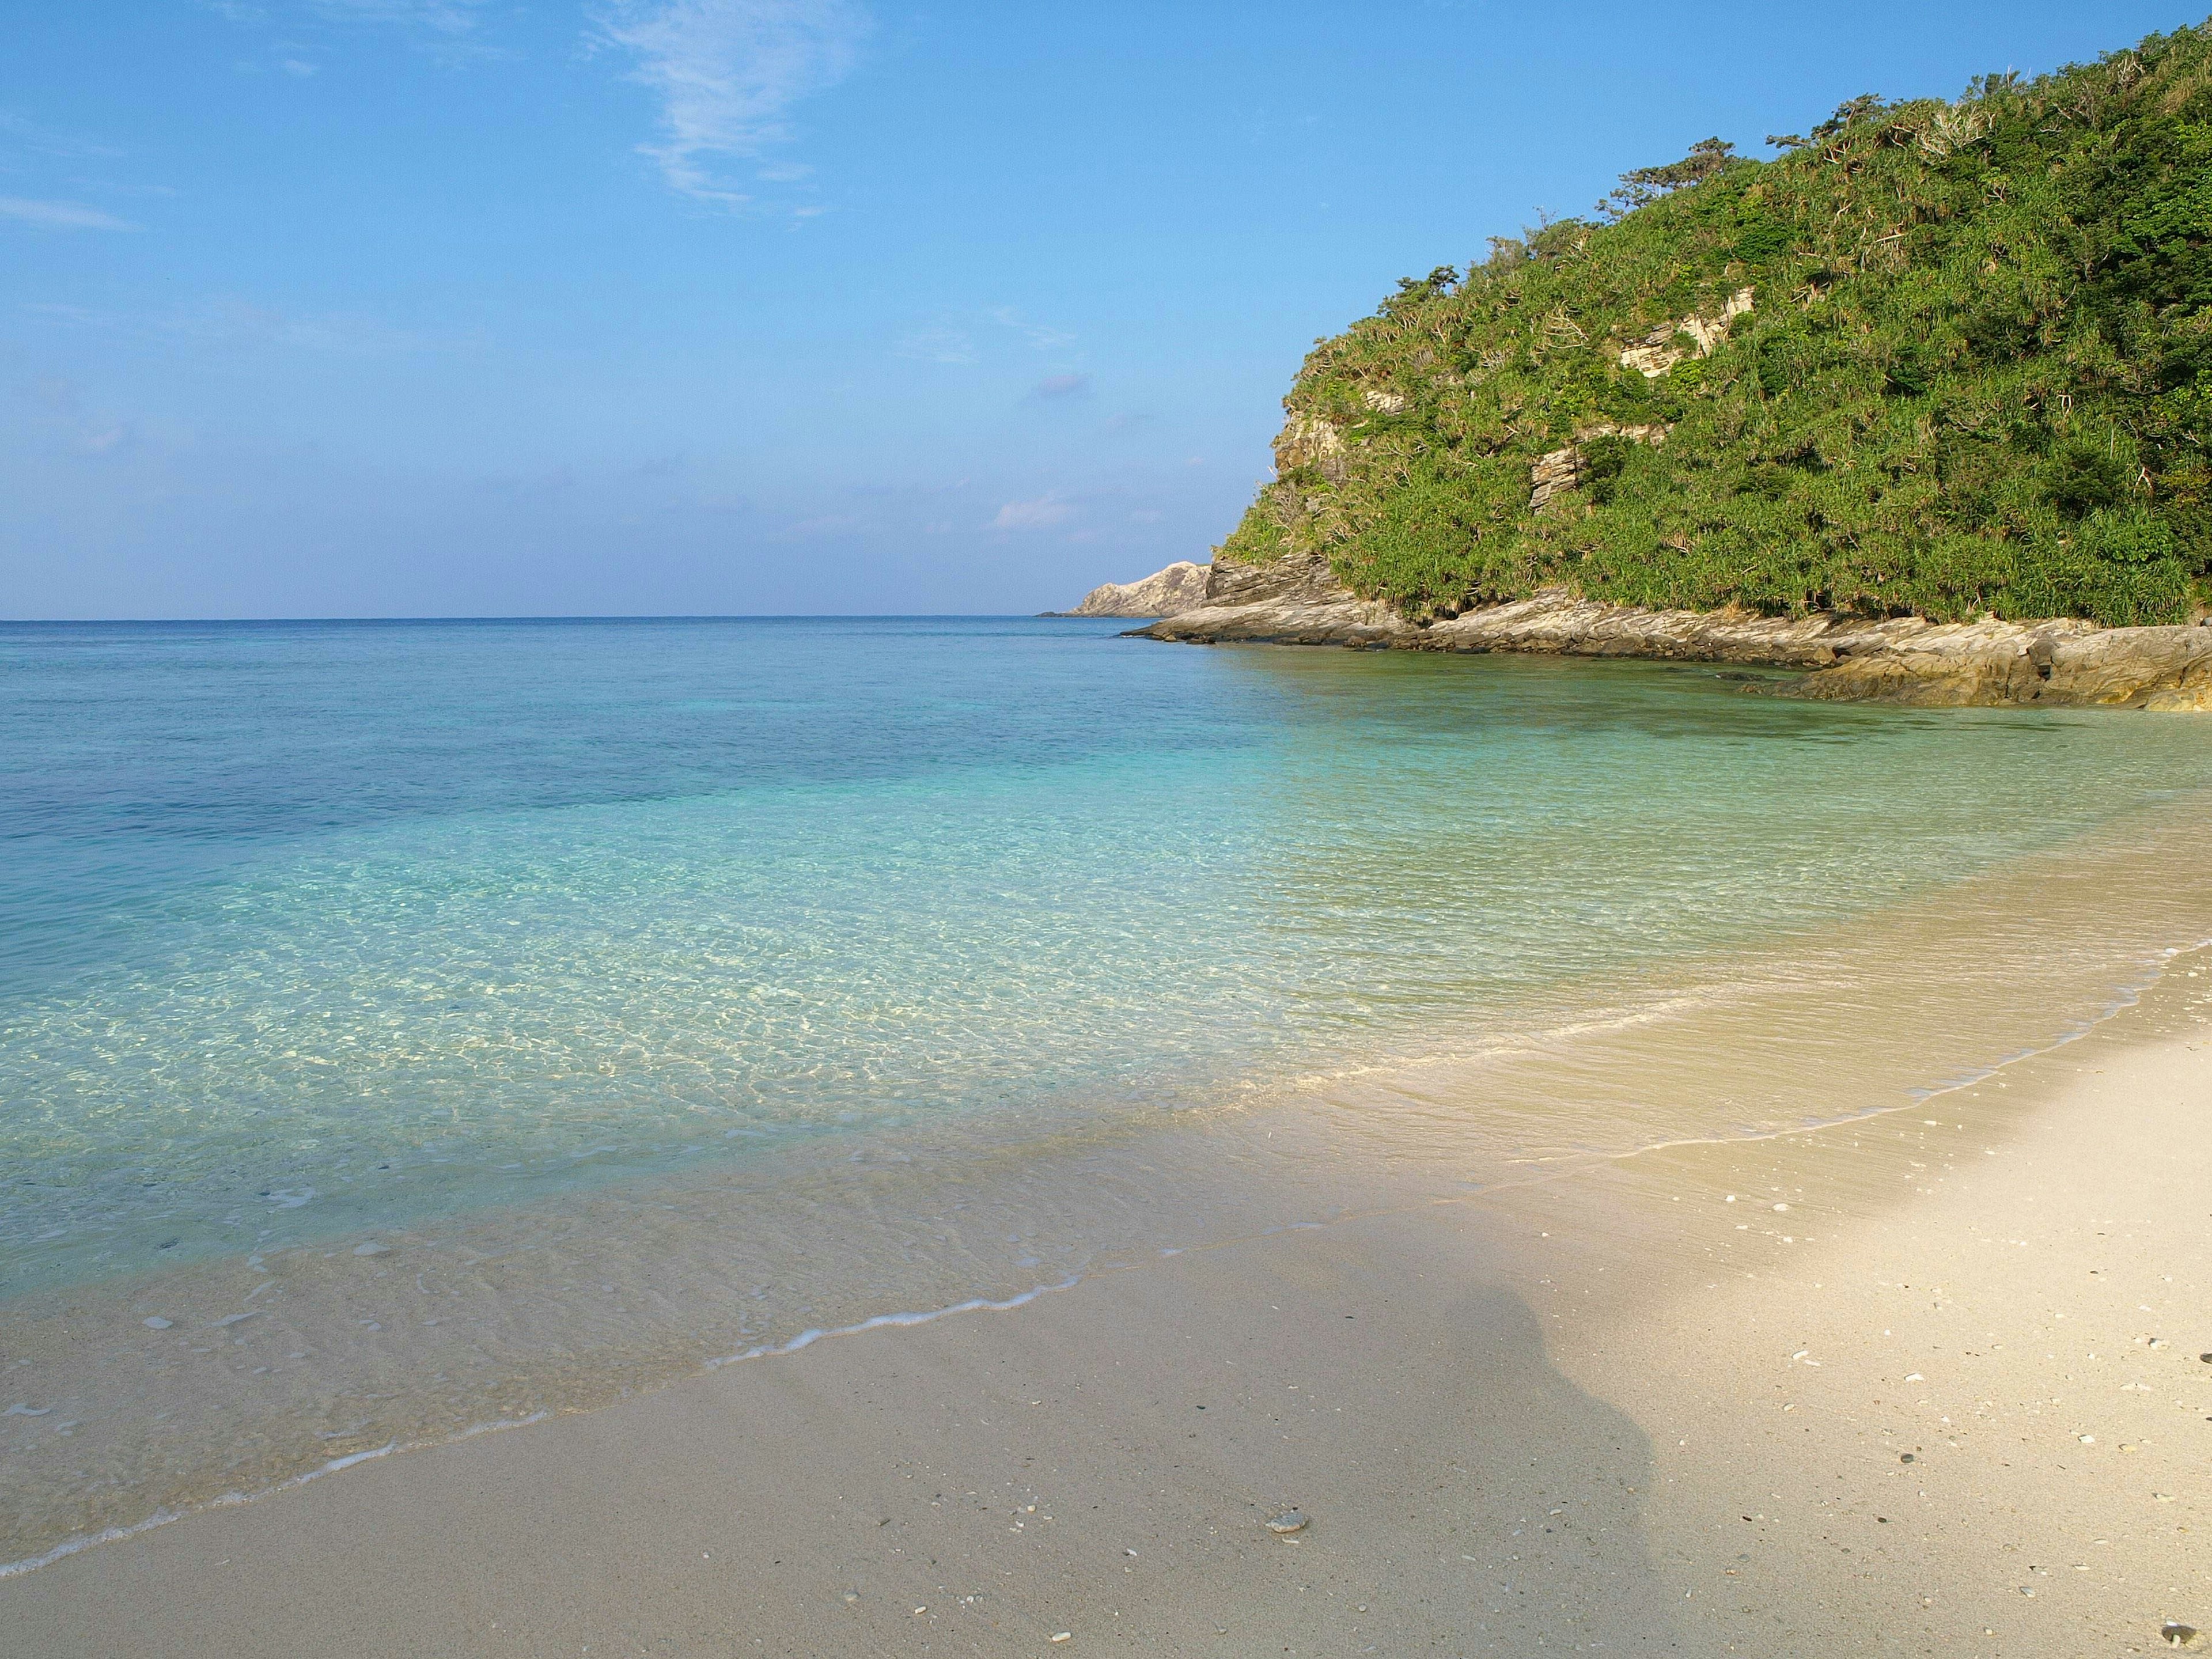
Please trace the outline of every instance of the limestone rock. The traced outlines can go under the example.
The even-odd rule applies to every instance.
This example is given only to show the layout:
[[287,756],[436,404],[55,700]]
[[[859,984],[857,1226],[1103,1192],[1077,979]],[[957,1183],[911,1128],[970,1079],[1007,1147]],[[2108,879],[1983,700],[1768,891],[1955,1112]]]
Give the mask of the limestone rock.
[[1131,583],[1105,583],[1093,589],[1074,610],[1054,615],[1137,618],[1171,617],[1206,601],[1210,567],[1181,561],[1150,576]]
[[1218,559],[1210,568],[1204,602],[1136,632],[1144,637],[1192,643],[1258,642],[1673,659],[1804,671],[1797,678],[1747,684],[1750,692],[1834,701],[1880,702],[1923,706],[2092,706],[2212,713],[2212,626],[2105,629],[2081,620],[1936,623],[1917,617],[1869,619],[1826,614],[1778,618],[1746,611],[1653,611],[1578,598],[1562,588],[1417,624],[1383,603],[1358,599],[1337,577],[1324,556],[1290,556],[1261,567]]
[[1575,486],[1580,478],[1582,453],[1577,446],[1571,445],[1545,453],[1533,465],[1531,477],[1532,490],[1528,504],[1531,511],[1541,510],[1555,495]]
[[1656,446],[1663,441],[1668,428],[1663,424],[1620,424],[1607,422],[1577,429],[1574,444],[1544,454],[1532,467],[1530,511],[1540,510],[1558,494],[1579,484],[1583,469],[1583,443],[1601,437],[1620,436],[1635,442]]
[[1385,604],[1359,600],[1340,583],[1323,556],[1295,554],[1261,566],[1218,559],[1212,563],[1205,603],[1137,632],[1153,638],[1208,643],[1238,641],[1369,646],[1403,643],[1413,627]]
[[1698,357],[1709,356],[1725,340],[1735,319],[1753,310],[1753,290],[1747,286],[1729,296],[1715,317],[1705,317],[1695,313],[1653,331],[1640,344],[1622,350],[1619,359],[1624,368],[1637,369],[1648,379],[1662,377],[1692,351],[1677,342],[1682,335],[1689,337]]
[[1316,416],[1296,414],[1289,419],[1273,445],[1278,476],[1285,477],[1301,467],[1313,466],[1332,483],[1341,483],[1346,472],[1346,444],[1342,431],[1330,421]]

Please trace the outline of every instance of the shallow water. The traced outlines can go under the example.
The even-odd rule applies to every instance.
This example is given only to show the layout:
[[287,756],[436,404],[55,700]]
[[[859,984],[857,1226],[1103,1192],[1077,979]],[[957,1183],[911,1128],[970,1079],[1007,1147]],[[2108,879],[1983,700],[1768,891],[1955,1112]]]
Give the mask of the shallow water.
[[[0,1316],[6,1557],[386,1443],[594,1401],[818,1326],[1015,1293],[1121,1255],[1370,1202],[1372,1170],[1394,1163],[1440,1189],[1686,1134],[1750,1132],[1894,1101],[2064,1035],[2212,930],[2199,793],[2212,787],[2212,722],[2111,713],[1898,712],[1756,699],[1693,667],[1148,645],[1095,622],[964,620],[0,627]],[[1176,1200],[1157,1140],[1176,1125],[1243,1183]],[[1255,1112],[1304,1111],[1277,1146]]]

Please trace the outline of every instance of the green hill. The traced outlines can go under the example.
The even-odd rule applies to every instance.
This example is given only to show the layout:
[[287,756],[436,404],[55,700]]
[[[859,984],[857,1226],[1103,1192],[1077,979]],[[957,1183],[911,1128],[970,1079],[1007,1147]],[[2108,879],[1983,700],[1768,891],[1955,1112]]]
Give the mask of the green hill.
[[1764,163],[1710,139],[1681,162],[1632,173],[1597,215],[1498,240],[1480,265],[1406,281],[1376,312],[1310,352],[1288,397],[1277,472],[1218,552],[1247,563],[1323,551],[1349,586],[1421,618],[1556,585],[1638,605],[1964,617],[2079,616],[2112,624],[2184,622],[2206,596],[2212,568],[2212,22],[2032,81],[1984,76],[1958,101],[1856,100]]

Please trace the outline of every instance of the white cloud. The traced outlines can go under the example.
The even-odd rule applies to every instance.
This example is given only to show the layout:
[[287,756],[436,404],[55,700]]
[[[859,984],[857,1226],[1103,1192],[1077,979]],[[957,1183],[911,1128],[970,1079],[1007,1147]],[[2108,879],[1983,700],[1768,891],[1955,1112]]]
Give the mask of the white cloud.
[[1032,530],[1049,528],[1065,522],[1073,514],[1073,505],[1049,493],[1030,501],[1008,502],[1002,505],[989,527],[994,530]]
[[476,9],[482,0],[312,0],[312,9],[334,20],[399,24],[422,27],[448,35],[464,34],[474,27],[477,20]]
[[974,340],[965,331],[949,326],[938,325],[919,330],[902,338],[896,349],[896,355],[908,358],[946,364],[968,364],[978,361]]
[[112,145],[43,127],[11,111],[0,110],[0,134],[39,154],[69,159],[110,159],[120,156],[125,152]]
[[229,349],[275,347],[355,356],[389,356],[437,349],[445,342],[385,324],[372,317],[343,313],[316,315],[289,313],[237,298],[217,298],[157,313],[106,312],[62,303],[32,303],[23,308],[30,314],[55,323],[116,331],[137,337],[180,338]]
[[844,536],[859,532],[866,527],[860,517],[848,513],[829,513],[795,521],[782,532],[787,538],[805,539]]
[[1052,350],[1073,343],[1077,337],[1073,333],[1048,325],[1036,323],[1025,319],[1013,307],[1001,307],[992,309],[990,316],[1001,326],[1023,335],[1039,350]]
[[44,201],[11,197],[0,197],[0,218],[52,228],[66,229],[134,230],[139,227],[96,209],[66,201]]
[[787,113],[800,99],[835,84],[848,71],[869,22],[854,0],[616,0],[598,21],[599,37],[636,59],[631,78],[652,89],[659,100],[661,140],[639,148],[655,161],[669,186],[696,199],[735,207],[750,199],[714,171],[716,160],[751,157],[792,137]]

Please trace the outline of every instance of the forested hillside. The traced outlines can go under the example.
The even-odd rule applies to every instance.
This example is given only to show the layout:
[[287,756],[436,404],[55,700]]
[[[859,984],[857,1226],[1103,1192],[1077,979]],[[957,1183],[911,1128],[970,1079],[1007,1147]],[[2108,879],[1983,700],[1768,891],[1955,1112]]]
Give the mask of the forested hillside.
[[2033,80],[1985,76],[1957,101],[1856,99],[1762,162],[1710,139],[1678,163],[1632,172],[1597,213],[1494,241],[1486,261],[1406,281],[1376,312],[1311,351],[1286,400],[1277,473],[1219,551],[1244,562],[1321,550],[1354,590],[1425,617],[1558,584],[1639,605],[1928,615],[2080,616],[2113,624],[2185,621],[2206,594],[2212,539],[2212,24]]

